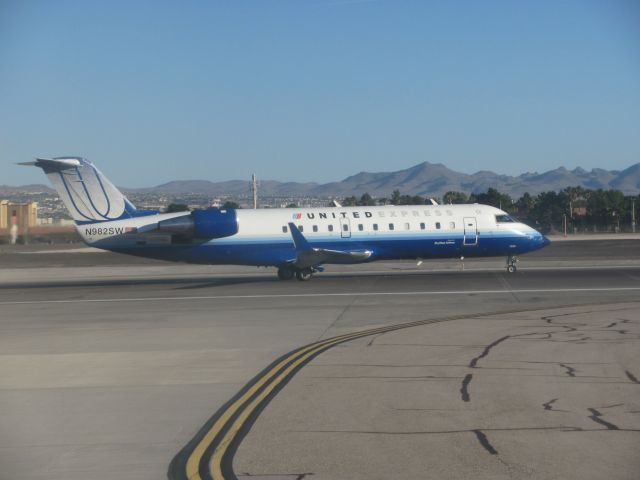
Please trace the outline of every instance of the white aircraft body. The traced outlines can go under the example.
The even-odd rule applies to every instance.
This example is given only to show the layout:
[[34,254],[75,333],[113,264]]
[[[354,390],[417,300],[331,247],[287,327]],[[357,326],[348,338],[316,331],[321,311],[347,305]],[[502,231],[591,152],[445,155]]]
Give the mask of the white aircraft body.
[[233,209],[211,209],[171,213],[137,210],[119,190],[88,160],[78,157],[60,157],[24,163],[42,168],[57,191],[75,221],[78,232],[87,244],[99,248],[132,255],[200,264],[231,264],[278,267],[278,278],[307,280],[325,264],[359,263],[385,259],[418,259],[504,256],[507,260],[507,272],[516,272],[517,255],[539,249],[551,243],[545,236],[494,207],[480,204],[452,205],[422,205],[263,209],[255,210]]

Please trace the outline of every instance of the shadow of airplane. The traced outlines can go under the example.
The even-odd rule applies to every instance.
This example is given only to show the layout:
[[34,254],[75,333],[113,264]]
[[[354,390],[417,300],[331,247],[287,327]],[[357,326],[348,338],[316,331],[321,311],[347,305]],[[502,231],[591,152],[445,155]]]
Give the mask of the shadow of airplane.
[[234,276],[215,278],[204,276],[186,278],[176,277],[154,278],[108,279],[77,280],[23,283],[5,283],[0,286],[0,290],[19,289],[39,289],[62,288],[112,287],[133,286],[168,286],[175,285],[175,289],[182,289],[218,287],[243,284],[260,283],[275,283],[279,281],[276,276],[266,275],[253,275],[251,276]]

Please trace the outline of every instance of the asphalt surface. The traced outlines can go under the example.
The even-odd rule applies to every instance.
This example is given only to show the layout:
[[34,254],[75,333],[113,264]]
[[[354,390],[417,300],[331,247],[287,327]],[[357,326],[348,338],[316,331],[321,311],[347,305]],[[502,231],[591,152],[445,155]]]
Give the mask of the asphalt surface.
[[[0,245],[0,264],[5,268],[43,268],[109,266],[167,266],[176,264],[159,260],[141,258],[85,247],[81,244],[61,245],[6,245]],[[533,261],[550,261],[606,259],[608,261],[626,261],[640,258],[640,239],[621,236],[610,235],[604,239],[595,241],[575,240],[566,240],[561,237],[554,239],[549,247],[522,256],[521,258]],[[496,260],[478,259],[474,262],[484,262],[495,263]]]
[[[222,452],[238,438],[233,468],[240,478],[343,478],[356,479],[413,478],[456,479],[465,478],[638,479],[640,432],[638,385],[640,324],[636,304],[590,306],[473,316],[383,332],[341,343],[306,364],[264,408],[257,407],[260,417],[232,427],[215,447]],[[225,472],[225,455],[212,456],[211,466]]]
[[[269,364],[301,346],[353,332],[416,321],[450,320],[397,331],[374,341],[400,344],[386,353],[379,349],[357,352],[370,338],[344,343],[316,357],[283,384],[245,430],[230,465],[236,473],[287,479],[311,472],[317,478],[390,478],[428,478],[425,469],[437,464],[433,478],[443,478],[447,461],[460,464],[449,478],[496,478],[605,478],[637,478],[638,417],[638,387],[625,372],[639,378],[636,303],[640,289],[640,242],[618,241],[613,249],[609,242],[564,242],[523,258],[516,275],[505,274],[501,259],[460,262],[423,263],[397,262],[331,269],[308,282],[277,282],[273,271],[228,267],[184,266],[128,259],[128,264],[106,253],[3,253],[0,263],[0,479],[163,478],[173,457],[194,439],[216,412]],[[502,357],[492,355],[479,361],[481,367],[515,368],[512,362],[552,361],[551,372],[541,369],[543,383],[518,384],[518,378],[490,380],[490,371],[475,372],[469,391],[471,402],[462,402],[460,390],[471,360],[497,339],[542,332],[544,315],[582,314],[600,309],[597,319],[578,318],[584,329],[605,330],[609,324],[626,320],[626,324],[609,332],[581,333],[582,345],[566,331],[558,342],[502,341]],[[454,376],[447,388],[423,381],[418,388],[400,389],[396,382],[333,378],[363,375],[361,368],[341,364],[389,365],[398,376]],[[538,425],[601,429],[595,436],[540,437],[537,441],[520,429]],[[550,382],[574,381],[560,362],[585,374],[609,377],[606,385],[590,384],[582,390]],[[433,417],[400,416],[394,409],[429,408],[439,408],[440,426]],[[550,407],[573,412],[550,422],[532,411],[550,414],[541,404],[559,398]],[[408,424],[427,432],[461,430],[460,434],[405,435]],[[389,436],[345,433],[341,430],[380,432],[382,418]],[[412,370],[411,365],[442,365],[442,371]],[[406,343],[449,345],[453,347],[413,348]],[[364,375],[391,376],[373,366]],[[519,389],[540,394],[525,400]],[[595,372],[581,363],[600,362]],[[589,416],[619,427],[617,432]],[[490,433],[511,426],[512,433]],[[499,453],[493,455],[483,445],[487,443]],[[495,426],[499,411],[507,412]]]

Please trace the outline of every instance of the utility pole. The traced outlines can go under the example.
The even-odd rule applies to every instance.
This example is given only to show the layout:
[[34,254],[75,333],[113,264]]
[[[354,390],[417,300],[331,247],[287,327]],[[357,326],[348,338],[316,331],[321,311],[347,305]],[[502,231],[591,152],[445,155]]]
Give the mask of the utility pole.
[[252,174],[252,183],[251,188],[253,196],[253,208],[257,210],[257,196],[258,192],[257,179],[255,174],[256,173]]
[[573,219],[573,215],[572,200],[569,200],[569,208],[570,218]]
[[572,201],[570,198],[569,203],[569,212],[571,224],[573,232],[574,234],[575,232],[575,226],[573,219],[573,210]]
[[634,233],[636,233],[636,229],[635,212],[635,199],[636,198],[632,199],[632,223],[631,221],[632,231]]

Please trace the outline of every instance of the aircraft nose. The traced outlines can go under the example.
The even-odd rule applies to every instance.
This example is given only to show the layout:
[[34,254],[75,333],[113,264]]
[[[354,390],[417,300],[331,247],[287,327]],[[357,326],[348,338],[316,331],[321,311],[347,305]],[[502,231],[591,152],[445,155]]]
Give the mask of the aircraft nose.
[[538,249],[543,248],[549,245],[550,245],[551,242],[546,236],[539,232],[536,232],[530,237],[532,241],[532,246],[534,249]]

